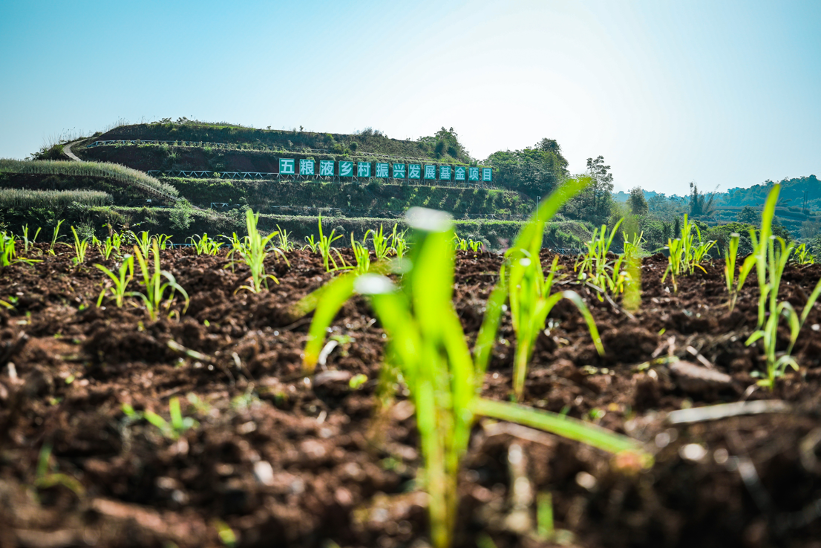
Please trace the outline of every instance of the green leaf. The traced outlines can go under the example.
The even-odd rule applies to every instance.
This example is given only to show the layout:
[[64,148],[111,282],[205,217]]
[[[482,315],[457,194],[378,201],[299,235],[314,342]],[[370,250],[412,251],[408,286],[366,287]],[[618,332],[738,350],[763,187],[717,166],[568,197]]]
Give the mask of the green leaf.
[[478,397],[473,408],[476,414],[496,419],[509,421],[556,434],[566,438],[582,442],[592,446],[612,453],[631,452],[644,456],[646,460],[650,460],[650,455],[645,454],[639,442],[633,439],[612,432],[604,428],[575,419],[546,411],[534,409],[513,403],[496,401]]

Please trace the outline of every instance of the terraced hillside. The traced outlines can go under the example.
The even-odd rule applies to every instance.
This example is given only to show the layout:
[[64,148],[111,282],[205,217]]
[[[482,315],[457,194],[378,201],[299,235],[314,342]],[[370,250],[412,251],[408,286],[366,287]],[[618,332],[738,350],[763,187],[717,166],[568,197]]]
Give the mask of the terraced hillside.
[[[25,223],[48,230],[60,218],[83,227],[84,232],[103,234],[106,225],[143,229],[172,235],[178,243],[195,234],[227,234],[244,229],[242,209],[249,207],[262,214],[259,227],[264,230],[286,229],[297,242],[316,232],[319,215],[326,230],[360,237],[370,228],[394,226],[409,207],[420,206],[448,211],[458,219],[457,228],[461,235],[483,241],[488,249],[503,248],[517,232],[523,219],[535,208],[537,202],[523,194],[474,183],[432,181],[422,184],[395,180],[298,177],[294,180],[277,177],[279,158],[349,160],[473,166],[478,165],[459,144],[454,133],[443,129],[434,136],[413,141],[392,139],[371,130],[354,135],[323,134],[298,131],[275,131],[186,121],[182,123],[159,123],[125,126],[71,143],[71,150],[82,162],[12,162],[0,171],[0,187],[51,192],[75,190],[103,192],[111,198],[107,204],[75,204],[52,212],[48,207],[0,212],[0,223],[17,232]],[[547,246],[578,249],[591,232],[591,226],[559,217],[546,237]],[[39,153],[42,158],[66,157],[65,143]],[[151,176],[171,172],[197,172],[195,177]]]

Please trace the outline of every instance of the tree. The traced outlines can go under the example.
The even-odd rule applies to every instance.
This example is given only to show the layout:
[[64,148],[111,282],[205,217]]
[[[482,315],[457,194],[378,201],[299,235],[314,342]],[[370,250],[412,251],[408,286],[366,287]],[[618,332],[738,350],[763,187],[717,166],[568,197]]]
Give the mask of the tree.
[[578,195],[579,201],[578,215],[581,219],[590,221],[599,225],[609,218],[612,207],[613,176],[610,172],[610,166],[604,164],[604,158],[600,155],[596,159],[588,158],[586,164],[587,168],[586,173],[592,181],[585,191]]
[[630,196],[629,200],[631,211],[634,215],[644,215],[648,213],[649,207],[645,199],[643,191],[640,187],[636,187],[630,190]]
[[691,191],[689,209],[689,216],[693,218],[702,217],[709,217],[713,215],[715,211],[715,206],[714,202],[716,198],[716,193],[712,193],[708,195],[699,192],[696,183],[692,182],[690,184]]
[[184,233],[191,225],[193,221],[192,216],[192,208],[190,204],[187,200],[183,199],[176,202],[175,206],[169,211],[169,218],[173,228],[180,233]]
[[559,146],[554,140],[544,139],[535,146],[516,151],[500,151],[491,155],[485,162],[496,169],[495,183],[500,186],[512,190],[522,192],[532,198],[537,199],[549,193],[564,179],[568,176],[567,167],[568,162],[561,154]]
[[749,206],[745,206],[740,211],[737,216],[737,221],[743,223],[750,224],[756,226],[758,226],[760,222],[760,215],[758,211],[753,207]]

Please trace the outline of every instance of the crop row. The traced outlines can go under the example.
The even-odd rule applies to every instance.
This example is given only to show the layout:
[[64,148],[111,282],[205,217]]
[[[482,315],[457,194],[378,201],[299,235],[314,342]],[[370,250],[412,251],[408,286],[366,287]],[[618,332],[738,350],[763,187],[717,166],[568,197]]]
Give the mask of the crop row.
[[49,160],[24,161],[5,159],[0,159],[0,173],[10,173],[97,177],[104,177],[126,185],[135,185],[151,193],[174,200],[178,198],[178,191],[171,185],[164,183],[137,170],[116,164],[96,162],[57,161]]
[[[429,496],[431,539],[437,548],[450,546],[457,515],[457,477],[475,419],[482,416],[536,427],[614,453],[617,468],[636,469],[651,465],[652,457],[634,440],[578,420],[508,402],[482,398],[480,391],[506,303],[510,312],[516,339],[512,397],[520,398],[538,334],[544,330],[547,317],[561,299],[570,300],[583,316],[598,352],[604,352],[598,329],[585,301],[574,291],[560,290],[556,282],[561,273],[556,257],[546,273],[540,259],[545,225],[563,205],[590,184],[588,178],[571,179],[543,202],[506,252],[497,282],[485,306],[485,315],[473,349],[469,347],[452,302],[456,249],[480,251],[481,244],[457,237],[448,213],[413,207],[405,216],[409,231],[368,230],[362,241],[349,237],[356,263],[350,265],[334,245],[343,238],[333,230],[324,234],[320,218],[318,238],[308,237],[305,247],[321,255],[327,271],[341,274],[291,307],[297,317],[313,313],[303,360],[303,374],[310,378],[325,351],[327,330],[342,305],[356,293],[367,297],[389,340],[380,393],[389,395],[402,382],[414,403],[424,465],[420,481]],[[759,290],[757,326],[745,344],[761,346],[767,365],[759,384],[771,388],[788,367],[797,367],[790,354],[801,329],[821,293],[818,282],[802,310],[796,312],[790,303],[777,300],[782,274],[789,262],[808,262],[808,255],[770,233],[779,188],[776,184],[766,202],[759,231],[750,232],[755,252],[738,262],[735,234],[725,252],[728,303],[731,308],[748,276],[756,276]],[[95,264],[108,277],[97,302],[124,306],[128,302],[145,308],[152,319],[184,315],[190,298],[170,273],[161,268],[160,251],[169,244],[168,236],[113,232],[105,241],[81,239],[73,228],[75,264],[82,268],[88,244],[98,246],[104,258],[116,261],[114,269]],[[620,223],[609,232],[605,226],[594,235],[576,261],[573,275],[578,283],[594,289],[600,299],[622,298],[622,305],[632,311],[641,306],[640,266],[643,238],[641,233],[626,241],[623,254],[617,256],[609,251]],[[242,263],[248,267],[249,277],[237,291],[262,292],[279,281],[265,269],[266,258],[272,254],[287,262],[286,253],[297,245],[283,229],[262,235],[257,228],[259,216],[246,210],[246,235],[214,239],[205,234],[191,240],[197,254],[226,254],[230,268]],[[680,279],[699,270],[715,242],[705,241],[686,216],[679,236],[668,241],[669,260],[663,278]],[[0,234],[0,266],[35,261],[27,226],[22,236],[23,254],[17,254],[18,237]],[[172,435],[185,427],[177,400],[170,403],[170,422],[158,416],[139,415],[124,406],[124,413],[136,420],[144,419]],[[789,326],[790,344],[785,352],[777,352],[777,331],[782,320]],[[57,226],[49,253],[59,238]]]

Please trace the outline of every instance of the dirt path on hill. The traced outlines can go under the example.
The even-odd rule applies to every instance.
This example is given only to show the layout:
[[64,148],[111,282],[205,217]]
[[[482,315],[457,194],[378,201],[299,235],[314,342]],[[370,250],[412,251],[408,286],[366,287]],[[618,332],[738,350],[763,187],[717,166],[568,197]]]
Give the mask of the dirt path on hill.
[[71,146],[80,140],[65,144],[63,148],[63,153],[70,159],[74,161],[83,161],[74,154],[71,150]]

